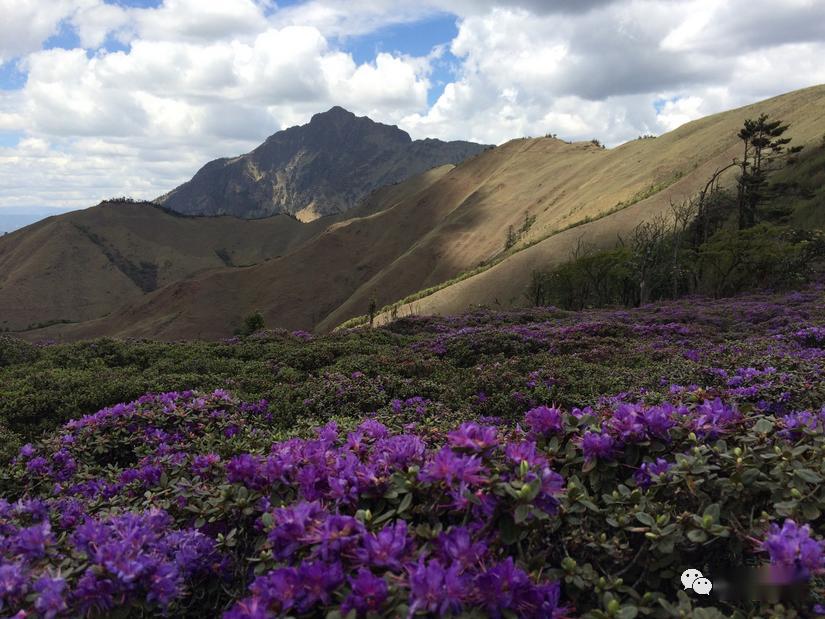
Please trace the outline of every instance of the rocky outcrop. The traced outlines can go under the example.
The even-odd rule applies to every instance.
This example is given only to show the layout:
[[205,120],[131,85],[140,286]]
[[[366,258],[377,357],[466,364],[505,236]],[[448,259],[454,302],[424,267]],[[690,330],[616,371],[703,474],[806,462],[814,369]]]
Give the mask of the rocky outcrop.
[[366,117],[358,117],[340,107],[334,107],[328,111],[315,115],[308,124],[287,129],[274,134],[252,152],[238,157],[219,159],[206,164],[193,178],[155,201],[172,210],[189,215],[232,215],[245,218],[256,218],[285,213],[306,221],[348,210],[375,189],[402,181],[435,167],[447,164],[458,164],[488,147],[465,141],[447,142],[431,139],[413,141],[407,133],[396,127],[377,123]]

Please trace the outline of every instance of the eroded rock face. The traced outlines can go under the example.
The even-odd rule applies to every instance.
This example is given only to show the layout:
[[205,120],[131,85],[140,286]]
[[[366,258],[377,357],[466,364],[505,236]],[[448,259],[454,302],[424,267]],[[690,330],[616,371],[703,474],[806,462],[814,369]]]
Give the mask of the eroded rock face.
[[214,215],[227,214],[245,218],[256,218],[286,213],[305,221],[349,210],[374,189],[404,180],[436,166],[459,163],[485,149],[484,145],[461,141],[447,142],[431,139],[412,141],[409,135],[396,127],[377,123],[366,117],[358,117],[340,107],[334,107],[328,111],[315,115],[308,124],[287,129],[274,134],[252,152],[239,157],[218,159],[205,165],[191,180],[155,201],[170,209],[189,215]]

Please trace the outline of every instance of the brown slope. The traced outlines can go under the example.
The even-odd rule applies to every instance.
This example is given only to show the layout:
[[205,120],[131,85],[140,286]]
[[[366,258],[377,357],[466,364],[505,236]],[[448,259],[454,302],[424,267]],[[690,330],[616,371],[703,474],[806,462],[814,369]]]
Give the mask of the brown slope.
[[[16,331],[40,323],[65,320],[87,320],[101,315],[120,305],[122,301],[137,298],[141,293],[138,287],[103,255],[99,248],[70,222],[57,217],[53,217],[0,238],[0,329]],[[82,265],[83,275],[73,277],[68,273],[75,269],[75,265]],[[106,286],[99,286],[105,280]]]
[[[338,222],[287,256],[249,269],[209,273],[153,293],[143,302],[105,320],[79,328],[55,329],[71,337],[101,334],[157,336],[167,338],[224,336],[249,312],[259,308],[272,326],[328,330],[352,316],[364,313],[373,295],[381,305],[453,277],[501,254],[508,226],[520,227],[528,210],[535,222],[520,243],[539,242],[534,246],[511,255],[495,267],[430,296],[401,311],[456,312],[475,303],[519,304],[532,268],[543,268],[566,258],[573,243],[584,231],[592,242],[609,245],[641,221],[664,211],[670,198],[678,199],[694,193],[716,166],[729,161],[738,151],[735,134],[743,119],[763,111],[792,122],[797,144],[818,140],[825,128],[825,87],[815,87],[691,123],[657,139],[635,141],[607,151],[590,144],[568,144],[554,139],[516,140],[473,158],[446,173],[430,176],[425,183],[409,181],[386,192],[378,192],[357,216]],[[652,197],[605,217],[610,210],[652,187],[669,186]],[[599,221],[537,242],[586,217]]]
[[[27,333],[32,338],[55,337],[62,339],[76,339],[100,335],[147,336],[169,339],[198,337],[215,338],[229,335],[240,323],[243,316],[256,309],[263,311],[268,324],[296,328],[309,328],[348,297],[354,289],[371,276],[415,238],[433,225],[433,220],[443,216],[438,212],[439,204],[416,203],[416,196],[449,172],[452,166],[444,166],[394,186],[387,187],[377,192],[355,212],[355,217],[342,221],[327,218],[312,223],[329,227],[284,257],[244,269],[220,269],[198,275],[148,294],[139,301],[108,317],[76,325],[62,325]],[[396,210],[394,204],[409,207],[403,211]],[[395,232],[400,229],[406,230],[402,236]]]
[[[792,124],[788,134],[796,144],[812,148],[818,147],[825,132],[825,86],[815,86],[770,99],[759,103],[694,121],[656,139],[631,142],[600,154],[598,170],[592,170],[577,192],[580,216],[598,217],[614,198],[605,199],[611,195],[626,199],[629,191],[644,189],[649,178],[667,178],[675,172],[689,170],[678,181],[661,191],[624,209],[591,222],[559,233],[513,254],[491,268],[398,308],[398,315],[459,313],[475,305],[517,306],[525,303],[524,294],[532,272],[537,269],[546,269],[567,260],[580,238],[595,246],[610,247],[616,243],[617,235],[627,236],[639,222],[670,214],[670,200],[678,201],[693,195],[715,170],[728,163],[739,154],[739,145],[735,135],[744,120],[764,112]],[[553,224],[544,223],[544,228],[534,227],[527,239],[534,242],[553,230]],[[616,184],[629,182],[631,186],[619,191],[610,191]],[[653,176],[644,170],[655,161]],[[569,217],[559,221],[559,228],[574,219]],[[379,322],[390,320],[389,314],[379,317]],[[589,208],[583,206],[582,201],[592,201]]]
[[58,321],[86,321],[102,316],[127,303],[137,301],[146,293],[207,269],[254,264],[286,253],[319,231],[323,225],[306,225],[284,216],[251,221],[228,217],[188,218],[172,215],[155,206],[144,204],[107,204],[52,217],[0,238],[0,329],[21,330],[33,325]]

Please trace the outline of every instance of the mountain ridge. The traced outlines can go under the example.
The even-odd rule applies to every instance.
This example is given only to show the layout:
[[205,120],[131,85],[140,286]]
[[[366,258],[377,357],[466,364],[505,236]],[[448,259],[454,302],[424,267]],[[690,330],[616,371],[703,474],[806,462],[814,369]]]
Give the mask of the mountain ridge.
[[[252,312],[261,311],[268,326],[324,332],[366,312],[373,299],[379,309],[415,294],[417,300],[400,305],[397,314],[421,313],[452,314],[477,305],[512,307],[521,303],[532,271],[563,262],[582,235],[595,246],[610,247],[640,223],[667,214],[671,200],[678,201],[694,195],[716,168],[728,162],[740,152],[736,134],[744,119],[765,112],[792,124],[788,134],[796,144],[818,149],[825,126],[825,86],[817,86],[694,121],[655,139],[636,140],[608,150],[589,142],[569,143],[551,137],[513,140],[455,166],[444,166],[374,192],[353,211],[304,225],[286,216],[291,226],[316,226],[312,235],[288,241],[288,249],[239,269],[218,262],[132,298],[103,316],[75,324],[56,325],[20,333],[29,339],[52,338],[75,340],[103,335],[173,339],[226,337]],[[520,231],[515,246],[506,249],[509,228]],[[0,281],[0,314],[9,306]],[[177,218],[197,224],[212,218]],[[228,217],[227,221],[243,221],[254,229],[256,222]],[[378,317],[378,324],[393,318],[390,312]],[[0,238],[0,267],[5,246]]]
[[308,124],[288,128],[269,136],[261,145],[244,155],[217,159],[207,163],[190,180],[155,200],[160,205],[183,214],[198,215],[232,215],[244,218],[257,218],[278,214],[288,214],[302,221],[310,221],[319,217],[346,212],[353,208],[371,192],[381,187],[399,182],[445,164],[457,164],[489,147],[465,141],[445,142],[433,139],[415,140],[397,126],[378,123],[366,117],[359,117],[338,105],[325,112],[314,114]]

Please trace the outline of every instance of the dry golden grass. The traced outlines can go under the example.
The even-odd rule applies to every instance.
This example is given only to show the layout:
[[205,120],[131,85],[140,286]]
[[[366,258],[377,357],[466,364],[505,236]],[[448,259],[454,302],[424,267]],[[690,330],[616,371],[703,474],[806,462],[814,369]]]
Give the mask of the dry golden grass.
[[[540,213],[532,210],[539,218],[526,237],[529,242],[547,236],[544,240],[511,255],[491,268],[398,308],[397,315],[457,313],[475,305],[511,306],[524,304],[523,295],[533,270],[551,267],[567,260],[581,237],[594,246],[612,247],[619,235],[626,236],[642,221],[668,214],[670,201],[680,201],[694,194],[717,168],[729,163],[739,152],[739,141],[734,137],[744,120],[764,112],[792,124],[788,134],[795,144],[818,145],[825,130],[825,85],[797,91],[742,108],[697,120],[655,139],[637,140],[609,150],[591,150],[592,160],[566,181],[565,187],[551,196],[539,196],[553,205]],[[678,176],[678,180],[654,195],[616,212],[602,217],[620,202],[627,201],[650,186]],[[538,180],[547,172],[540,157],[535,160],[521,158],[522,170],[537,170]],[[552,233],[585,218],[594,221],[557,233]],[[532,140],[524,154],[529,154],[544,140]],[[510,222],[517,222],[523,209],[513,208]],[[381,315],[378,322],[387,321],[391,316]]]
[[[531,271],[565,261],[580,237],[595,245],[610,246],[644,220],[666,213],[670,200],[681,200],[696,192],[714,170],[738,154],[737,130],[745,119],[763,112],[791,123],[790,135],[796,145],[818,142],[825,131],[825,86],[816,86],[690,123],[656,139],[637,140],[606,151],[590,143],[570,144],[550,138],[514,140],[453,167],[446,166],[375,193],[358,209],[336,219],[313,222],[325,228],[297,238],[293,229],[281,230],[283,255],[247,268],[213,268],[174,282],[148,294],[127,299],[127,305],[107,317],[77,325],[58,325],[30,333],[29,337],[79,338],[102,334],[164,338],[217,337],[228,335],[247,313],[260,309],[269,326],[327,331],[355,316],[365,314],[373,297],[381,307],[450,280],[485,263],[494,266],[401,307],[398,313],[455,313],[477,304],[508,306],[521,304]],[[503,254],[508,227],[519,229],[528,214],[536,220],[515,246]],[[98,300],[101,291],[79,292],[66,307]],[[100,260],[85,252],[73,259],[90,268],[105,268]],[[251,238],[238,240],[238,248],[259,242]],[[56,258],[53,252],[40,263],[54,266]],[[171,234],[180,239],[188,233],[183,228]],[[206,241],[192,241],[198,248]]]

